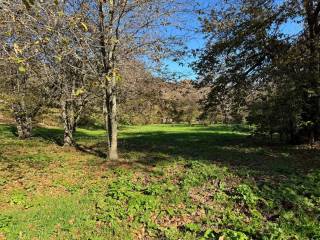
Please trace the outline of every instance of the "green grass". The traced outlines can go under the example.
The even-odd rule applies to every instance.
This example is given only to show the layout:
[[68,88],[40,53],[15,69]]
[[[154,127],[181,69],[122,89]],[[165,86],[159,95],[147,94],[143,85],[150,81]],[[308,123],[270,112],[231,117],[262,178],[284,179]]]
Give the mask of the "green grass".
[[105,159],[105,132],[101,130],[93,130],[79,129],[76,135],[78,145],[75,149],[61,147],[63,131],[58,128],[47,129],[39,128],[35,129],[33,139],[25,141],[18,140],[14,134],[14,128],[8,125],[0,125],[0,239],[232,239],[320,239],[320,151],[303,146],[288,146],[257,139],[250,138],[250,128],[238,125],[216,125],[212,127],[177,125],[121,126],[119,143],[121,161],[108,163]]

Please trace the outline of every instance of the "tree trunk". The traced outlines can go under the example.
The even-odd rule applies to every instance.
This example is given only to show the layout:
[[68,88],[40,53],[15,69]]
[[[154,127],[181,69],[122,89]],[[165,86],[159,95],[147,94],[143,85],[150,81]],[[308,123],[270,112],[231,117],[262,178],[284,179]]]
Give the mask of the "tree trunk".
[[61,103],[62,112],[62,116],[64,128],[64,140],[63,145],[66,146],[72,146],[75,144],[73,136],[75,131],[75,124],[74,117],[74,113],[72,113],[73,109],[74,108],[70,108],[68,101],[64,100],[62,100]]
[[64,134],[64,146],[74,146],[75,142],[74,141],[73,135],[73,131],[68,130],[70,129],[65,129]]
[[16,124],[18,137],[21,139],[26,139],[31,137],[32,129],[32,118],[28,116],[25,106],[25,104],[23,100],[19,103],[17,103],[12,106],[13,111]]
[[110,114],[108,114],[109,118],[109,130],[110,128],[109,135],[109,159],[112,160],[118,160],[118,152],[117,143],[118,139],[117,120],[116,112],[117,110],[116,101],[116,97],[113,95],[111,98]]
[[299,134],[297,134],[297,128],[295,123],[291,120],[290,119],[289,123],[288,136],[289,141],[287,141],[291,144],[297,144],[299,142],[298,137]]
[[21,78],[17,78],[17,83],[16,85],[17,89],[17,93],[19,96],[19,100],[15,103],[12,106],[12,108],[15,119],[17,126],[17,133],[19,138],[22,139],[26,139],[31,137],[32,127],[32,116],[27,109],[25,99],[25,93],[24,91],[26,86],[27,76],[25,76]]
[[105,96],[105,104],[106,108],[104,112],[105,112],[105,116],[106,126],[108,137],[108,144],[109,160],[118,160],[118,150],[117,146],[118,136],[117,124],[118,126],[117,119],[117,104],[116,99],[115,90],[114,90],[116,82],[115,77],[116,77],[114,72],[112,78],[113,79],[109,82]]
[[320,8],[320,2],[316,1],[308,0],[303,1],[306,14],[306,24],[308,32],[307,38],[308,42],[308,46],[310,53],[310,59],[308,71],[311,76],[310,80],[306,87],[315,92],[310,96],[309,92],[306,95],[306,103],[305,112],[308,112],[306,121],[310,121],[313,125],[309,131],[309,144],[313,144],[318,138],[318,131],[320,127],[320,95],[319,76],[320,72],[319,55],[319,46],[317,43],[319,42],[320,34],[319,16]]
[[[106,29],[105,22],[105,16],[103,8],[103,1],[99,1],[99,20],[100,42],[100,48],[102,59],[103,64],[104,84],[104,95],[103,108],[105,123],[107,133],[108,149],[109,155],[109,160],[118,160],[117,139],[117,114],[116,89],[116,81],[115,64],[116,60],[115,56],[116,42],[112,36],[117,36],[119,32],[114,32],[113,25],[115,15],[114,14],[114,3],[110,3],[108,17],[109,24]],[[106,39],[106,31],[107,31],[109,37]],[[105,40],[108,40],[108,45]]]
[[309,145],[312,145],[310,146],[314,145],[315,141],[315,135],[314,128],[312,129],[311,130],[309,134]]
[[18,136],[21,139],[27,139],[31,137],[32,127],[32,122],[31,118],[25,117],[25,116],[23,117],[16,117],[17,130]]

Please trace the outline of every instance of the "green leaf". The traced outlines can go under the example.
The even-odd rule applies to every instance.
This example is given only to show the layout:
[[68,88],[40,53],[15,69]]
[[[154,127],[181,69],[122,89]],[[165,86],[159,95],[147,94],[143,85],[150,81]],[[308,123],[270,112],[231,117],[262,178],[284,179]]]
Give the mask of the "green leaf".
[[83,22],[80,23],[84,31],[87,32],[88,30],[88,26]]
[[15,58],[15,62],[19,64],[26,62],[25,61],[25,59],[21,58]]
[[57,63],[61,62],[62,60],[62,56],[58,55],[54,57],[56,58],[55,59]]
[[79,96],[83,94],[84,92],[85,94],[85,90],[82,88],[78,89],[75,93],[75,96]]
[[189,231],[194,232],[198,232],[202,229],[201,228],[198,224],[193,223],[189,223],[185,225],[185,228]]
[[26,68],[25,67],[21,65],[20,67],[19,65],[18,71],[21,73],[25,73],[26,72]]

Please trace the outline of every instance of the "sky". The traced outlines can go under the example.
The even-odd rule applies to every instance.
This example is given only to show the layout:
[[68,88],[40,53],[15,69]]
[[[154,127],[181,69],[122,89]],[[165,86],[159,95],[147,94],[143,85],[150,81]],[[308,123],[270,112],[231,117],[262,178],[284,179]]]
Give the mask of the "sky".
[[[178,79],[187,79],[196,80],[197,76],[196,74],[189,65],[197,59],[191,56],[185,58],[182,62],[182,64],[168,60],[165,61],[168,71],[178,76]],[[205,41],[204,36],[200,31],[196,31],[191,34],[190,33],[191,37],[186,44],[189,49],[202,49],[205,45]],[[281,31],[286,34],[290,35],[294,35],[298,33],[302,30],[302,25],[296,20],[292,20],[281,26]],[[201,28],[201,24],[198,19],[196,15],[189,15],[189,23],[191,28],[198,30]],[[207,0],[198,0],[202,8],[208,8],[208,2],[214,3],[218,1],[211,0],[213,1]]]
[[[184,59],[181,63],[174,62],[169,60],[166,61],[167,67],[170,72],[174,73],[179,76],[180,75],[182,79],[188,79],[195,80],[197,77],[196,73],[195,73],[189,65],[197,59],[194,57],[189,56]],[[187,46],[190,49],[194,49],[194,50],[198,49],[202,49],[205,45],[205,41],[202,34],[197,33],[195,34],[194,35],[194,39],[188,41]]]
[[[186,17],[188,18],[188,22],[187,22],[189,30],[185,33],[189,36],[186,45],[190,51],[191,50],[201,49],[205,46],[205,42],[204,35],[200,32],[201,27],[201,23],[198,19],[198,15],[194,14],[190,14]],[[173,73],[177,75],[179,79],[190,79],[194,80],[198,77],[189,65],[197,59],[190,56],[184,59],[179,63],[168,60],[165,61],[168,70]],[[197,0],[201,9],[210,10],[210,4],[216,2],[213,0]]]

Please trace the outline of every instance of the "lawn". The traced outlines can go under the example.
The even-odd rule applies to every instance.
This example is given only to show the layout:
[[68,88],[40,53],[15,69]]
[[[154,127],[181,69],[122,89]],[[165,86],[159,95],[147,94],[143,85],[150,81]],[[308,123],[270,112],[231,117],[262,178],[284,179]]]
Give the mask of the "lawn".
[[0,239],[181,239],[300,239],[320,239],[320,150],[302,146],[287,146],[279,143],[250,137],[250,128],[237,125],[194,126],[178,125],[123,126],[120,130],[120,144],[121,160],[117,162],[109,162],[105,160],[105,133],[101,130],[93,130],[79,129],[76,137],[78,145],[74,148],[61,147],[63,131],[57,128],[36,128],[33,139],[25,141],[18,140],[14,133],[14,128],[9,125],[0,125]]

